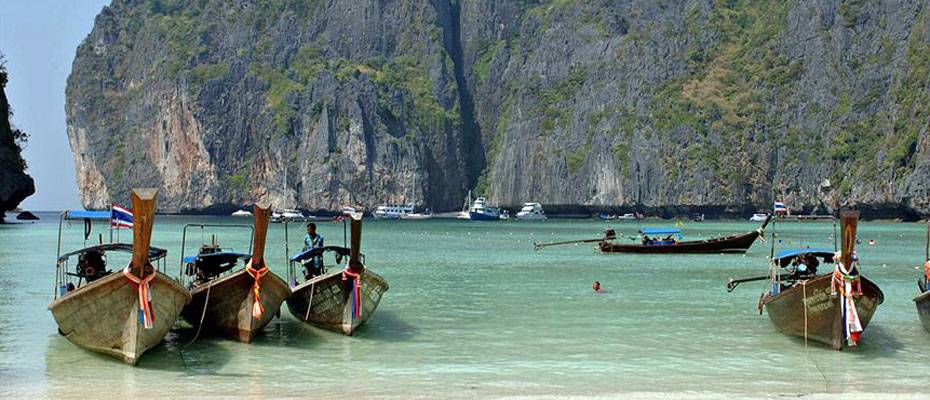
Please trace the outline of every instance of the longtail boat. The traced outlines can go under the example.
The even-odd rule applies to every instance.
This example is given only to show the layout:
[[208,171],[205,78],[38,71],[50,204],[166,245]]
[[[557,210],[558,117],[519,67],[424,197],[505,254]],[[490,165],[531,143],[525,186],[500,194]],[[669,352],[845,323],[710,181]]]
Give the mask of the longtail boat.
[[640,243],[622,243],[616,242],[616,232],[612,229],[608,228],[602,238],[549,243],[534,243],[535,250],[554,245],[581,243],[597,243],[600,251],[604,253],[674,254],[727,253],[745,253],[757,239],[763,236],[765,228],[771,219],[770,214],[756,230],[741,234],[704,240],[688,241],[681,241],[681,230],[676,228],[644,228],[639,231],[640,236]]
[[[876,284],[861,275],[858,258],[855,249],[858,212],[843,210],[840,217],[842,245],[841,252],[833,254],[828,250],[812,249],[800,249],[782,253],[772,258],[770,274],[760,277],[730,280],[727,290],[732,290],[741,282],[756,280],[768,280],[770,285],[760,298],[760,312],[765,309],[776,329],[785,334],[828,345],[836,350],[856,346],[878,307],[884,300],[883,293]],[[817,268],[821,262],[834,264],[833,271],[826,273],[818,273]]]
[[[206,227],[207,225],[188,224],[185,228],[182,243],[182,275],[191,278],[189,285],[193,299],[182,311],[183,318],[198,329],[248,343],[279,313],[281,305],[290,294],[290,288],[282,279],[268,269],[263,255],[271,208],[265,204],[256,204],[254,208],[254,223],[251,254],[225,251],[216,244],[215,240],[210,244],[202,245],[196,256],[183,257],[187,228],[193,226]],[[248,261],[243,268],[236,269],[239,260]]]
[[364,266],[364,258],[360,252],[362,220],[362,213],[354,213],[350,215],[351,225],[351,244],[349,248],[333,246],[306,250],[290,258],[289,279],[296,284],[297,278],[297,266],[317,260],[322,261],[323,254],[334,253],[337,266],[348,256],[348,261],[345,266],[328,272],[323,268],[319,270],[305,265],[303,282],[293,288],[291,296],[287,301],[288,310],[297,318],[305,323],[351,336],[362,325],[367,321],[377,308],[382,296],[389,288],[388,281]]
[[[136,365],[143,353],[160,343],[174,324],[182,308],[191,298],[187,290],[163,273],[166,250],[149,247],[155,212],[157,190],[153,189],[135,189],[131,195],[134,211],[133,244],[113,243],[96,245],[58,256],[54,301],[48,306],[58,325],[59,333],[78,346],[93,351],[113,356],[131,365]],[[59,254],[61,239],[61,221],[73,219],[85,219],[85,241],[89,234],[92,220],[110,219],[109,212],[65,212],[59,222]],[[108,270],[107,253],[131,252],[131,262],[121,272]],[[71,257],[78,257],[76,268],[72,271],[70,265]],[[159,263],[161,270],[152,266],[151,261]]]
[[913,300],[917,309],[920,321],[925,330],[930,332],[930,290],[928,290],[928,280],[930,280],[930,221],[928,221],[928,230],[926,238],[926,247],[924,260],[924,274],[917,282],[919,293]]

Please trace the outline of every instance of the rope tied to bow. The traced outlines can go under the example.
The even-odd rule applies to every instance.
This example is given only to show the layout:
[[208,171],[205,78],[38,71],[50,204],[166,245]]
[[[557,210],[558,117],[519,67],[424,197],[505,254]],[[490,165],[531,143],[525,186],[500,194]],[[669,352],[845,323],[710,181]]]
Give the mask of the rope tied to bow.
[[263,261],[261,268],[257,269],[253,268],[251,260],[246,264],[246,272],[255,279],[252,287],[253,297],[253,301],[252,314],[254,318],[261,318],[265,310],[261,301],[261,297],[260,293],[261,289],[261,280],[269,271]]
[[847,268],[841,261],[841,254],[837,253],[835,257],[835,267],[831,282],[831,295],[835,296],[839,292],[841,299],[841,316],[844,322],[843,327],[845,337],[849,346],[856,346],[860,340],[863,329],[859,318],[855,302],[855,298],[862,295],[862,289],[860,275],[858,269],[858,257],[854,251],[851,258],[851,266]]
[[155,317],[154,309],[152,303],[151,289],[150,284],[157,274],[154,270],[149,276],[145,276],[144,267],[140,269],[143,277],[138,277],[131,273],[131,266],[127,266],[123,271],[123,274],[137,290],[139,305],[138,316],[139,322],[143,325],[145,329],[151,329],[154,327]]
[[352,318],[355,319],[361,317],[361,288],[362,284],[359,273],[354,273],[348,267],[342,271],[342,280],[345,281],[350,278],[353,280],[353,287],[351,292],[352,312]]

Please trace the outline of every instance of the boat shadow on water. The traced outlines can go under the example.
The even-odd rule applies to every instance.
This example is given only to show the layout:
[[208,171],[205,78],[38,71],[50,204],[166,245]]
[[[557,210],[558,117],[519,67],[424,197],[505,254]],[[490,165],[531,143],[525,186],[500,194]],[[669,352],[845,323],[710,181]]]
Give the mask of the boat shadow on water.
[[288,347],[298,349],[311,349],[320,346],[322,342],[336,338],[346,338],[352,341],[400,342],[410,340],[419,334],[419,330],[401,319],[396,313],[390,311],[382,310],[359,328],[352,337],[347,337],[338,333],[299,322],[295,317],[283,315],[286,311],[282,311],[283,316],[272,321],[266,328],[264,334],[257,336],[252,345],[274,347]]
[[[877,358],[894,358],[900,351],[904,350],[904,344],[897,339],[894,334],[886,330],[881,326],[877,324],[870,324],[860,344],[854,348],[848,348],[836,353],[840,353],[844,356],[850,356],[859,358],[865,360],[869,360]],[[829,346],[809,341],[808,346],[812,349],[818,349],[824,351],[825,353],[834,352]],[[803,348],[805,340],[801,337],[792,337],[788,338]]]
[[144,359],[138,364],[139,368],[146,370],[175,371],[182,371],[186,374],[194,375],[241,376],[238,374],[221,374],[216,372],[226,366],[232,357],[229,349],[222,345],[222,338],[209,336],[210,337],[197,336],[197,329],[187,326],[176,328],[166,338],[165,342],[151,351],[151,357]]

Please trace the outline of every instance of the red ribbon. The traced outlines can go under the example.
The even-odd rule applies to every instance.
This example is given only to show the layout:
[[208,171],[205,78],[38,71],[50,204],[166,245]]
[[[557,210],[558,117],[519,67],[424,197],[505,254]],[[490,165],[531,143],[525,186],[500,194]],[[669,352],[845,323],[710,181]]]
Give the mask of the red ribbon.
[[252,287],[253,297],[253,305],[252,314],[254,318],[261,318],[264,311],[264,308],[261,302],[260,290],[261,286],[260,284],[261,280],[268,272],[267,266],[263,263],[261,268],[256,270],[252,267],[251,260],[246,266],[247,273],[255,279]]

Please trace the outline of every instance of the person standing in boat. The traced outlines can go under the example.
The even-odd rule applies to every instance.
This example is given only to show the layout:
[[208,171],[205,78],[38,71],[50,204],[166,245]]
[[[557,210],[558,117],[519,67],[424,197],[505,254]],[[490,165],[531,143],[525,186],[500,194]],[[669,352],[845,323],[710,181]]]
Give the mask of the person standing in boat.
[[[307,223],[307,233],[304,239],[304,252],[315,249],[322,249],[324,245],[324,240],[323,236],[317,233],[315,223]],[[305,277],[308,279],[317,276],[322,275],[323,271],[323,258],[322,253],[309,259],[304,263],[305,271]]]

